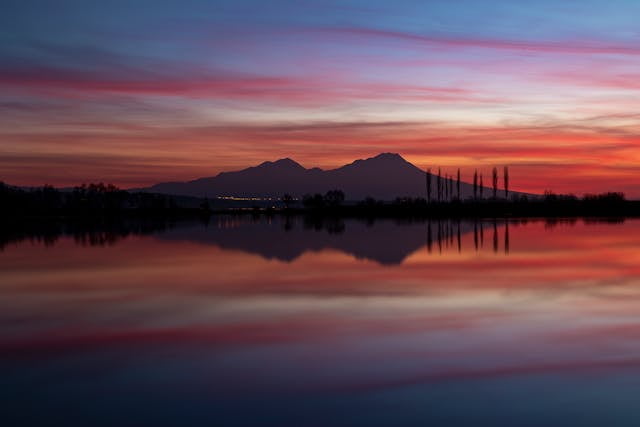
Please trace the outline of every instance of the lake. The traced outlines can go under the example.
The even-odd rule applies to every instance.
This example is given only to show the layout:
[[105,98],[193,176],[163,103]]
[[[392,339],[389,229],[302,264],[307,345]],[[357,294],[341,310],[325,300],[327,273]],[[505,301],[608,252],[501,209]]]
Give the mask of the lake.
[[640,220],[599,221],[578,219],[489,221],[368,221],[292,217],[215,216],[206,221],[144,224],[133,222],[97,227],[55,224],[5,232],[0,243],[0,420],[4,426],[352,426],[640,426],[637,398],[640,387]]

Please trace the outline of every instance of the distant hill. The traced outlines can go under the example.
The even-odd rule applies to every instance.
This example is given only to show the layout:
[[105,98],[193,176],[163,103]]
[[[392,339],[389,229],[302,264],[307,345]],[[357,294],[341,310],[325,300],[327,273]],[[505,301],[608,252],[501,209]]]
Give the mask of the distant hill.
[[[186,182],[169,182],[157,184],[139,191],[176,195],[203,197],[235,196],[240,197],[280,197],[286,193],[299,197],[308,193],[324,193],[333,189],[341,189],[345,194],[347,200],[360,200],[370,197],[379,200],[392,200],[398,197],[426,197],[426,172],[405,160],[401,155],[393,153],[383,153],[374,157],[356,161],[336,169],[324,170],[317,168],[308,169],[291,159],[287,158],[271,162],[265,162],[257,166],[233,172],[223,172],[214,177],[208,177]],[[473,185],[462,181],[461,186],[461,199],[473,197]],[[432,195],[436,194],[436,176],[432,177]],[[492,190],[485,187],[483,193],[486,198],[492,196]],[[453,195],[456,195],[456,183],[452,182]],[[484,177],[486,183],[491,177]]]

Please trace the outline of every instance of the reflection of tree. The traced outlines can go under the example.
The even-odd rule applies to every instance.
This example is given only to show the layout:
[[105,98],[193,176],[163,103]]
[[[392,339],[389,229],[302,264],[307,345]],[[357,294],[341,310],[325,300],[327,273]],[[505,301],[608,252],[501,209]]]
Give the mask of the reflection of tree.
[[331,220],[327,221],[325,225],[326,229],[329,234],[340,234],[344,233],[345,229],[345,224],[343,220],[338,218],[332,218]]
[[[491,227],[491,247],[492,251],[498,253],[500,239],[498,227],[503,223],[495,218],[492,222],[484,223],[478,220],[466,221],[458,219],[438,219],[427,221],[427,249],[430,254],[435,243],[437,245],[439,254],[449,249],[457,249],[458,254],[463,252],[463,236],[468,233],[469,238],[473,240],[473,247],[475,251],[479,251],[483,246],[484,227],[487,226]],[[504,242],[505,254],[508,254],[510,248],[509,221],[505,220]],[[520,222],[520,220],[512,220],[516,222]],[[526,223],[525,219],[522,223]],[[435,233],[433,231],[436,226]]]
[[23,221],[4,223],[0,226],[0,250],[10,243],[19,242],[26,239],[36,242],[40,242],[47,246],[54,246],[60,238],[65,236],[72,237],[77,244],[84,246],[104,246],[113,245],[122,239],[132,235],[147,235],[167,230],[175,227],[176,223],[170,220],[115,219],[94,221],[76,219],[72,221],[52,220],[28,221]]
[[284,223],[283,228],[287,232],[292,230],[293,228],[293,221],[291,217],[286,215]]
[[446,250],[456,248],[459,253],[462,253],[463,241],[463,234],[473,232],[474,243],[477,250],[478,246],[478,225],[477,221],[472,222],[464,221],[457,219],[438,219],[436,220],[428,220],[426,225],[427,229],[427,250],[430,254],[433,250],[434,243],[438,248],[438,253],[442,253]]
[[476,219],[474,222],[474,243],[475,249],[477,252],[478,248],[478,242],[479,244],[478,237],[478,223]]
[[303,222],[303,226],[305,230],[325,231],[330,234],[341,234],[345,232],[346,228],[345,224],[343,219],[338,217],[309,216],[308,216],[305,216]]
[[559,225],[563,225],[574,226],[577,222],[577,218],[547,218],[545,221],[545,229],[552,229],[558,226]]
[[505,254],[508,254],[509,252],[509,222],[507,221],[505,221],[504,240],[504,248]]
[[[310,215],[306,216],[284,215],[265,216],[239,215],[219,215],[212,217],[211,225],[207,228],[201,221],[145,220],[135,219],[119,220],[83,221],[78,219],[68,222],[59,220],[0,223],[0,250],[10,243],[28,240],[49,246],[56,244],[61,237],[71,237],[77,245],[90,246],[114,245],[130,236],[140,236],[170,231],[165,238],[207,242],[225,248],[233,248],[259,254],[269,259],[274,258],[291,261],[308,249],[338,248],[357,257],[371,259],[384,264],[398,264],[410,254],[426,246],[428,253],[433,253],[436,244],[439,254],[456,247],[458,253],[462,253],[464,233],[468,233],[477,252],[482,245],[484,226],[493,227],[492,250],[498,253],[500,240],[498,225],[504,226],[503,236],[504,254],[510,254],[511,226],[525,225],[536,220],[516,219],[487,222],[452,219],[435,219],[424,221],[412,219],[399,220],[397,225],[390,224],[389,220],[345,220],[338,216]],[[575,225],[575,220],[562,219],[557,221],[543,221],[546,226]],[[595,220],[584,220],[585,224],[605,222],[620,223],[621,219],[599,221]],[[407,224],[420,224],[419,228],[411,227],[403,228]],[[303,227],[294,225],[302,221]],[[284,232],[290,233],[283,239]]]
[[454,229],[453,222],[451,221],[449,221],[449,233],[450,245],[453,246],[454,242]]

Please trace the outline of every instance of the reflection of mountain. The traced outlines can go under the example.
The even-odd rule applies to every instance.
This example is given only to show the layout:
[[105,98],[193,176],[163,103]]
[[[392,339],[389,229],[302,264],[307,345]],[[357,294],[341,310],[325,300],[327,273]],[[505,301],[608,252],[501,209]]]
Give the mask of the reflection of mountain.
[[[224,215],[211,217],[209,222],[189,220],[184,221],[127,219],[79,222],[45,221],[4,224],[0,227],[0,251],[7,245],[25,240],[42,243],[48,246],[55,245],[60,237],[72,237],[76,244],[86,246],[117,245],[120,240],[129,236],[155,235],[160,240],[195,242],[258,255],[266,259],[274,259],[287,262],[293,261],[305,253],[329,249],[340,251],[360,259],[366,259],[385,265],[399,264],[422,247],[429,253],[452,252],[491,249],[495,252],[509,253],[509,223],[525,223],[530,220],[463,221],[447,219],[426,221],[402,222],[387,219],[367,222],[362,220],[300,216],[293,217],[279,216],[244,216]],[[560,223],[574,224],[576,219],[547,219],[544,226],[551,228]],[[584,224],[589,224],[602,222],[592,219],[584,219]]]
[[160,239],[195,241],[205,244],[213,244],[225,249],[232,249],[257,254],[267,259],[276,259],[289,262],[294,260],[306,252],[327,249],[335,249],[351,255],[359,259],[369,259],[385,265],[400,264],[410,255],[422,247],[431,245],[435,251],[439,246],[456,247],[458,239],[458,229],[460,234],[472,232],[475,224],[447,220],[430,222],[417,222],[401,224],[390,220],[380,220],[370,224],[362,221],[334,219],[314,219],[299,217],[286,218],[277,216],[272,218],[262,218],[254,220],[224,217],[212,218],[218,222],[205,228],[198,224],[175,228],[159,235]]
[[132,219],[126,220],[90,222],[65,222],[61,221],[31,222],[9,227],[0,227],[0,251],[6,245],[28,239],[50,246],[55,245],[60,237],[72,237],[77,244],[85,246],[101,246],[117,244],[119,240],[131,236],[155,235],[159,239],[164,240],[196,242],[259,255],[263,258],[291,262],[305,253],[330,249],[337,250],[361,259],[371,260],[384,265],[400,264],[413,253],[425,246],[429,251],[457,250],[462,234],[476,231],[476,241],[484,238],[482,232],[489,224],[461,222],[454,220],[446,220],[423,222],[400,222],[392,220],[379,220],[369,222],[350,219],[311,217],[259,216],[213,216],[209,223],[194,221],[138,220]]
[[[399,264],[422,247],[428,253],[454,252],[484,249],[509,253],[509,225],[504,220],[490,221],[461,221],[453,219],[422,221],[402,221],[383,219],[367,222],[363,220],[304,216],[278,216],[223,215],[210,217],[209,222],[190,220],[181,221],[128,219],[92,222],[63,221],[31,222],[0,227],[0,251],[8,244],[29,240],[51,246],[56,244],[59,237],[72,237],[78,245],[89,246],[117,245],[120,240],[129,236],[155,235],[160,240],[195,242],[231,250],[238,250],[270,259],[291,262],[308,252],[334,250],[348,254],[358,259],[371,260],[383,265]],[[559,220],[548,219],[545,226],[553,227]],[[588,224],[594,220],[583,220]]]
[[[285,192],[299,197],[306,193],[324,193],[329,190],[340,189],[344,191],[348,200],[362,200],[368,197],[383,200],[391,200],[397,197],[426,197],[426,173],[397,154],[385,153],[364,160],[357,160],[350,164],[331,170],[322,170],[318,168],[307,169],[289,158],[271,162],[265,162],[257,166],[238,171],[221,173],[214,177],[202,178],[187,182],[170,182],[157,184],[144,190],[157,193],[204,197],[232,196],[266,196],[281,197]],[[473,194],[473,185],[461,182],[461,198],[470,198]],[[484,196],[489,198],[493,191],[485,187]],[[432,180],[435,195],[436,176]],[[453,190],[455,182],[447,181]]]

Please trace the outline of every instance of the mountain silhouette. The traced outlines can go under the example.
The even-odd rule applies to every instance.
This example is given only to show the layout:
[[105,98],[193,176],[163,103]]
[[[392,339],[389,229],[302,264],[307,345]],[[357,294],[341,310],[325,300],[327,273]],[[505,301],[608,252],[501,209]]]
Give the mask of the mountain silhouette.
[[[281,197],[285,192],[297,197],[310,193],[323,193],[335,189],[342,190],[348,200],[362,200],[368,197],[380,200],[392,200],[398,197],[426,197],[426,172],[412,164],[396,153],[382,153],[374,157],[358,160],[336,169],[324,170],[317,168],[308,169],[291,159],[286,158],[233,172],[223,172],[214,177],[208,177],[186,182],[167,182],[154,185],[141,191],[165,194],[204,197],[234,196],[239,197]],[[461,198],[468,198],[473,196],[473,185],[461,181]],[[432,177],[432,193],[435,198],[437,176]],[[483,192],[485,197],[492,195],[492,190],[485,187]],[[458,194],[453,181],[451,187],[454,195]],[[489,181],[488,175],[484,180]]]

